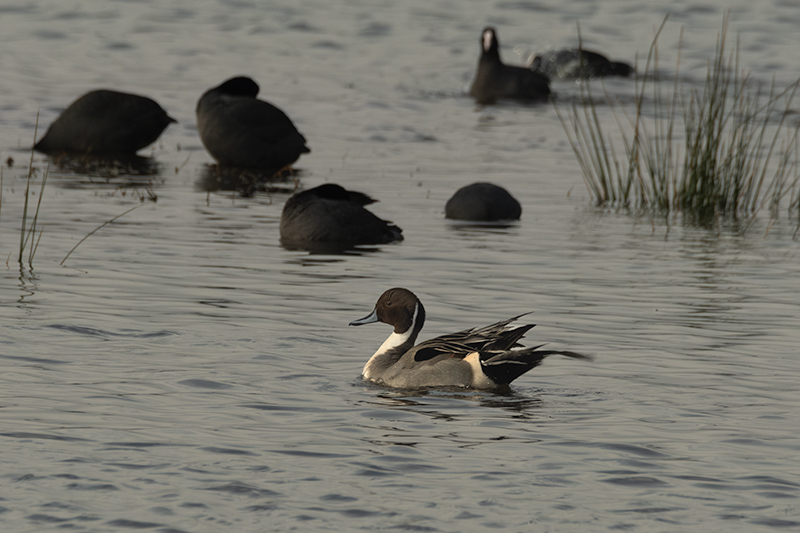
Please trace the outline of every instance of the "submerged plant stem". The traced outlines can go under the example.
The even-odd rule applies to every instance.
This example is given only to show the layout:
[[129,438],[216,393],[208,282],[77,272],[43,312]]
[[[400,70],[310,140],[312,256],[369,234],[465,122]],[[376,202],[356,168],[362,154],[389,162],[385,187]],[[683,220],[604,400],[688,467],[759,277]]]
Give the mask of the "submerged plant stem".
[[133,207],[105,222],[90,232],[79,241],[65,256],[60,263],[62,266],[68,258],[77,248],[81,244],[86,240],[92,235],[107,225],[138,208],[142,205],[138,205]]

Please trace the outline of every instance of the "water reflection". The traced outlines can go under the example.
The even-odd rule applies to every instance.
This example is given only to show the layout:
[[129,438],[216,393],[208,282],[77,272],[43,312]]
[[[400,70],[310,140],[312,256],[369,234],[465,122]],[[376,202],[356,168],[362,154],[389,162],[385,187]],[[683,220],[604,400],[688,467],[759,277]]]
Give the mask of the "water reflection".
[[[332,257],[328,258],[316,257],[311,254],[307,256],[297,257],[293,257],[285,262],[290,265],[295,265],[303,267],[312,267],[324,265],[329,265],[339,263],[345,261],[345,257]],[[349,254],[341,254],[344,255],[351,255]],[[337,273],[337,279],[339,276]]]
[[23,257],[19,264],[18,291],[19,295],[16,300],[17,307],[23,308],[38,303],[34,298],[39,290],[39,276],[35,274],[32,265],[28,264],[28,257]]
[[144,177],[160,175],[162,171],[162,167],[154,158],[135,155],[129,156],[99,157],[86,155],[76,155],[63,154],[49,157],[54,166],[62,173],[99,177],[107,179],[123,177]]
[[[284,249],[288,251],[304,251],[312,255],[356,256],[361,256],[376,253],[382,250],[380,247],[372,245],[356,245],[351,243],[331,242],[316,242],[294,243],[287,243],[282,240],[281,244]],[[332,259],[324,262],[337,262],[341,260]]]
[[498,234],[509,233],[503,230],[515,229],[519,227],[519,221],[513,221],[480,222],[472,221],[457,221],[447,220],[448,227],[460,235],[467,237],[478,234]]
[[259,192],[264,193],[280,193],[291,194],[298,188],[300,171],[287,167],[275,173],[265,174],[254,170],[220,166],[215,164],[205,164],[200,171],[200,176],[196,183],[198,189],[206,192],[227,191],[234,191],[245,197],[250,197]]
[[[437,418],[447,419],[456,417],[456,415],[444,413],[444,408],[460,409],[464,407],[463,402],[467,402],[490,408],[498,409],[519,414],[525,414],[528,409],[541,407],[544,403],[540,398],[523,394],[509,387],[505,387],[492,392],[455,388],[387,390],[377,385],[365,384],[380,390],[373,401],[365,402],[373,405],[417,412],[423,412]],[[432,406],[437,408],[431,412]]]
[[54,166],[49,169],[49,182],[64,189],[95,189],[99,188],[112,190],[112,195],[117,194],[124,197],[129,195],[142,201],[157,201],[156,187],[162,186],[164,182],[162,165],[152,158],[137,156],[108,158],[104,157],[78,156],[61,155],[50,159]]

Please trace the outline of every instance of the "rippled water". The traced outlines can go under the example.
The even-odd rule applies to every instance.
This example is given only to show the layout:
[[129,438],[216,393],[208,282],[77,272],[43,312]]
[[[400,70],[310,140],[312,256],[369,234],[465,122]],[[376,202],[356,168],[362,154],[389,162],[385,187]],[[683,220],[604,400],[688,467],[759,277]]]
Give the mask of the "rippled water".
[[[481,27],[497,26],[506,62],[523,62],[530,52],[575,44],[577,21],[585,43],[619,60],[643,57],[665,13],[661,7],[615,2],[351,2],[178,1],[55,2],[14,0],[1,5],[0,154],[4,163],[0,250],[8,259],[0,283],[0,516],[3,532],[156,530],[166,532],[369,530],[459,531],[760,531],[800,527],[799,338],[800,249],[793,235],[797,221],[783,214],[771,227],[763,217],[743,237],[724,229],[636,218],[593,208],[553,107],[507,104],[479,109],[464,95],[476,65]],[[332,181],[379,198],[372,211],[404,228],[405,241],[345,255],[315,255],[282,249],[277,239],[280,210],[289,193],[207,193],[197,185],[211,160],[197,139],[193,105],[204,90],[235,74],[249,74],[262,85],[262,95],[290,114],[313,150],[297,162],[301,187]],[[554,357],[515,383],[511,394],[391,391],[360,382],[360,367],[389,333],[384,325],[348,329],[347,323],[368,313],[383,289],[405,285],[421,297],[430,315],[423,339],[531,311],[537,325],[528,339],[595,355],[592,365]],[[38,226],[44,229],[31,269],[16,262],[24,187],[37,110],[42,131],[77,95],[100,86],[150,95],[178,120],[147,153],[159,166],[154,177],[100,175],[50,168]],[[702,80],[727,6],[732,6],[731,30],[741,38],[741,64],[759,80],[786,83],[798,78],[797,9],[787,1],[699,2],[675,2],[660,47],[662,65],[674,64],[680,27],[684,27],[682,66],[689,78]],[[464,226],[443,220],[443,203],[457,188],[480,179],[506,186],[523,204],[522,221],[508,228]],[[135,206],[139,207],[93,234],[60,266],[69,250],[97,226]],[[610,80],[606,88],[624,99],[632,93],[628,80]],[[566,102],[578,91],[570,82],[557,82],[553,88]],[[36,195],[48,160],[36,154]]]

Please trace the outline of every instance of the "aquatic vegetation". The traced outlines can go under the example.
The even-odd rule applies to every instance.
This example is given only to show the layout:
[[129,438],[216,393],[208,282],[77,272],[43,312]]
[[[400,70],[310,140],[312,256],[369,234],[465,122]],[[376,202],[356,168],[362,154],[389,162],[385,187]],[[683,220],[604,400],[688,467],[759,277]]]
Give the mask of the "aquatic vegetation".
[[[771,219],[776,216],[784,198],[796,191],[798,184],[798,127],[788,124],[791,103],[800,83],[800,78],[784,90],[778,90],[773,82],[767,92],[739,67],[739,46],[729,54],[725,51],[729,16],[725,15],[714,55],[702,90],[685,86],[679,73],[680,54],[677,61],[672,95],[665,94],[659,75],[657,41],[667,19],[662,22],[651,45],[643,72],[638,70],[635,80],[635,114],[631,116],[604,91],[605,98],[617,124],[625,155],[616,152],[613,136],[606,132],[598,104],[592,99],[588,80],[582,86],[581,101],[574,104],[567,119],[555,106],[582,170],[589,193],[597,205],[630,209],[653,214],[684,213],[699,221],[723,217],[747,222],[741,226],[746,230],[761,209],[768,207]],[[798,208],[798,199],[794,199],[788,208]],[[651,107],[643,113],[644,105]]]
[[[36,228],[45,186],[49,170],[49,164],[43,175],[40,192],[33,218],[28,228],[28,213],[31,183],[36,170],[33,164],[34,154],[34,149],[32,149],[26,183],[20,230],[20,241],[18,261],[22,265],[24,261],[24,255],[26,248],[29,250],[28,257],[28,265],[32,267],[32,262],[43,232],[43,228],[39,230],[39,235],[34,244],[33,240],[36,236]],[[38,128],[38,112],[34,132],[34,139],[35,139]],[[0,177],[0,202],[2,199],[2,181]]]

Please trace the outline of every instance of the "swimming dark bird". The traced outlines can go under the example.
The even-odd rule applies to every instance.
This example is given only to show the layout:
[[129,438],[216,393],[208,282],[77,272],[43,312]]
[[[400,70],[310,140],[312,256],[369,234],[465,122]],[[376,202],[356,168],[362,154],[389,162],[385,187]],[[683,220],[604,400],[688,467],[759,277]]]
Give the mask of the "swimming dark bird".
[[542,73],[523,67],[505,65],[500,59],[498,39],[494,28],[488,27],[483,30],[481,42],[482,50],[478,63],[477,71],[470,89],[470,94],[480,104],[490,104],[504,98],[532,101],[544,101],[548,99],[551,93],[549,86],[549,78]]
[[142,96],[109,90],[94,90],[82,96],[68,106],[51,125],[45,135],[34,147],[38,151],[50,154],[65,153],[99,156],[133,156],[139,150],[154,142],[170,123],[176,122],[152,99]]
[[504,188],[487,182],[477,182],[459,189],[447,202],[445,206],[445,216],[449,219],[486,222],[504,220],[518,220],[521,215],[521,207],[518,201]]
[[526,372],[539,365],[546,356],[561,355],[578,359],[592,359],[584,355],[569,351],[543,350],[541,345],[530,348],[513,349],[522,346],[517,342],[535,325],[531,324],[514,327],[508,326],[522,315],[479,328],[473,328],[428,340],[415,345],[416,339],[424,324],[426,315],[423,305],[414,293],[404,288],[394,288],[386,291],[380,296],[372,313],[366,317],[353,321],[349,325],[361,325],[380,321],[393,326],[394,331],[368,361],[362,371],[362,378],[391,387],[406,388],[441,387],[459,387],[490,390],[506,386]]
[[559,50],[535,56],[530,63],[530,68],[547,76],[552,79],[594,78],[612,76],[629,77],[634,71],[633,67],[627,63],[611,61],[600,53],[578,48],[573,49]]
[[325,243],[339,245],[343,247],[361,244],[382,244],[403,239],[402,230],[393,224],[379,218],[363,207],[376,201],[363,193],[346,190],[337,184],[326,184],[298,193],[289,198],[283,208],[280,225],[281,242],[286,246],[301,246]]
[[270,103],[257,99],[259,85],[248,77],[235,77],[205,92],[198,102],[196,109],[197,123],[200,137],[207,150],[220,166],[267,171],[277,171],[295,162],[301,154],[310,152],[305,139],[285,113]]

